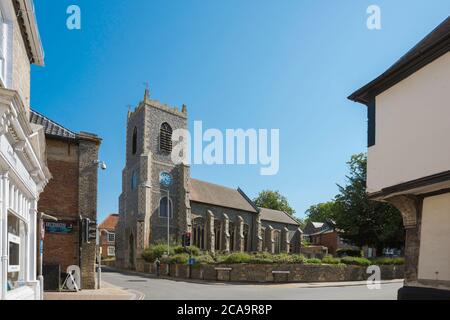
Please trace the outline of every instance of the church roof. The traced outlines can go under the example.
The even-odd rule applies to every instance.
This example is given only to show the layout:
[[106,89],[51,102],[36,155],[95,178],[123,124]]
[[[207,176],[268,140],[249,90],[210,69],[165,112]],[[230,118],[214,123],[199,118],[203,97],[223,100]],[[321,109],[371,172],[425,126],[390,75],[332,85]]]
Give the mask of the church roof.
[[71,139],[77,139],[77,134],[66,128],[34,110],[30,110],[30,122],[44,127],[45,133],[47,135],[64,138]]
[[260,210],[261,220],[283,223],[287,224],[298,225],[299,227],[299,223],[293,218],[288,214],[282,211],[264,208],[259,208]]
[[215,205],[223,207],[241,210],[256,213],[258,212],[242,191],[203,181],[195,179],[190,179],[190,200],[196,202]]

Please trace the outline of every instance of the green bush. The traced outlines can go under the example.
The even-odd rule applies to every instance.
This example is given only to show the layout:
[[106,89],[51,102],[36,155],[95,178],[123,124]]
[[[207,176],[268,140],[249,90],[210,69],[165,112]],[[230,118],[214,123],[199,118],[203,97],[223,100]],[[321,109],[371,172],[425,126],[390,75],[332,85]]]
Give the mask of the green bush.
[[313,259],[306,259],[305,262],[307,264],[321,264],[322,261],[321,260],[316,258],[311,258]]
[[[151,245],[150,247],[146,248],[142,254],[142,258],[147,262],[154,262],[157,258],[160,259],[167,253],[167,245],[159,244],[155,245]],[[174,253],[173,248],[170,248],[170,250],[169,254],[171,255]]]
[[174,251],[175,254],[181,254],[185,253],[189,254],[189,253],[193,256],[197,256],[201,255],[201,253],[200,249],[194,246],[182,247],[184,246],[176,246],[173,251]]
[[218,256],[216,259],[218,263],[231,264],[249,263],[252,259],[251,255],[247,253],[243,252],[236,252],[238,253],[233,253],[228,255],[222,256]]
[[347,257],[345,256],[354,257],[362,257],[362,254],[361,250],[355,249],[339,249],[336,251],[336,255],[339,257]]
[[177,254],[162,258],[162,260],[160,260],[164,263],[171,264],[188,264],[189,259],[189,255],[185,253],[181,253],[183,254]]
[[365,258],[358,257],[354,257],[346,256],[348,257],[343,257],[341,260],[341,262],[348,265],[352,265],[367,266],[371,265],[372,263],[371,261]]
[[292,256],[288,254],[284,253],[279,254],[273,255],[273,262],[275,263],[284,264],[288,264],[293,262]]
[[271,264],[274,262],[273,259],[273,255],[269,253],[265,252],[261,252],[263,253],[257,253],[252,255],[251,258],[250,263],[259,264]]
[[299,264],[305,263],[305,257],[302,255],[298,254],[294,254],[290,257],[292,257],[292,263],[301,263]]
[[376,258],[372,260],[372,264],[377,265],[404,265],[404,258],[400,257],[394,258],[384,257],[380,257],[382,258]]
[[214,258],[212,256],[208,254],[203,254],[205,255],[200,255],[195,257],[195,263],[199,265],[200,264],[214,264],[215,262]]
[[341,263],[341,259],[332,257],[333,256],[327,256],[322,259],[322,263],[327,264],[339,264]]

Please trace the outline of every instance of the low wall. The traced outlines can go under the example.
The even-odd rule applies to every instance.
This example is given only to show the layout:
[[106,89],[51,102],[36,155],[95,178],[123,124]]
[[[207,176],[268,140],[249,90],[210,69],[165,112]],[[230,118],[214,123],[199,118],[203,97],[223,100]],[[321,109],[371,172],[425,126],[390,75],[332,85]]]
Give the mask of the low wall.
[[[161,263],[160,268],[160,275],[183,279],[194,279],[214,281],[249,282],[329,282],[352,281],[363,281],[368,280],[367,267],[348,265],[319,265],[297,264],[240,264],[228,265],[224,264],[216,265],[201,265],[190,267],[186,265],[169,265]],[[400,265],[380,265],[381,275],[381,280],[403,279],[404,275],[404,266]],[[144,268],[145,272],[155,274],[156,270],[154,265],[146,263]]]

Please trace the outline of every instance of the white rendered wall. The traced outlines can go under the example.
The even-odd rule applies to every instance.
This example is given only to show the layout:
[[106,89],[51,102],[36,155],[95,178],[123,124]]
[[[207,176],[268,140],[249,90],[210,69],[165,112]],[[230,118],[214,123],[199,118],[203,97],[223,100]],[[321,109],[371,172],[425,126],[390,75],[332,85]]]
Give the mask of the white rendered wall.
[[424,200],[422,215],[422,219],[420,247],[418,274],[418,279],[432,280],[450,281],[450,249],[449,245],[450,241],[450,193],[426,198]]
[[368,181],[367,186],[370,193],[375,192],[387,187],[434,174],[450,170],[450,52],[449,52],[376,97],[376,144],[368,149]]

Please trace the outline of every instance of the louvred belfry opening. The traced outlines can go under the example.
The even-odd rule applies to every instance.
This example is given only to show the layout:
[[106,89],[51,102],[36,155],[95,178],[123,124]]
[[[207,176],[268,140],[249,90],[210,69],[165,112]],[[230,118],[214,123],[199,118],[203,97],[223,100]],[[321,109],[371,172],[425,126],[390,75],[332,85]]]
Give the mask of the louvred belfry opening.
[[161,125],[160,132],[160,150],[162,153],[169,154],[172,152],[172,133],[173,131],[171,127],[168,123],[164,123]]

